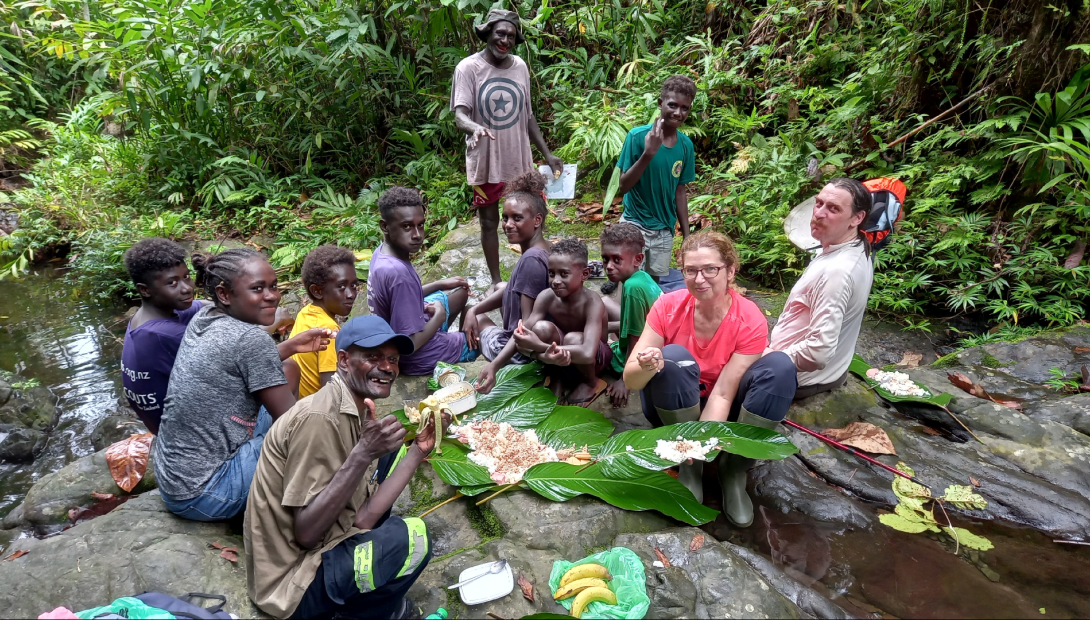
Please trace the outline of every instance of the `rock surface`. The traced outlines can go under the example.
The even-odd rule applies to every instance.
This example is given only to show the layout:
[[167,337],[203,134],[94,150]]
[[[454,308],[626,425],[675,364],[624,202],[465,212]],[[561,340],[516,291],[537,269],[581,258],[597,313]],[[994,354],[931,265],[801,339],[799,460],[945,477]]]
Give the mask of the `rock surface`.
[[209,524],[179,519],[168,513],[156,491],[129,501],[110,513],[78,525],[44,540],[26,538],[15,541],[4,553],[5,558],[18,551],[28,551],[25,555],[0,564],[0,609],[5,617],[31,618],[62,605],[77,611],[107,604],[117,598],[147,591],[157,591],[180,595],[190,592],[219,593],[227,597],[226,609],[242,618],[261,616],[247,596],[245,558],[241,553],[235,563],[223,559],[213,542],[242,549],[242,538],[223,524]]
[[47,431],[57,424],[60,412],[56,405],[57,399],[47,387],[37,386],[25,390],[21,390],[9,398],[4,406],[0,408],[0,424],[10,424],[38,431]]
[[[22,518],[18,521],[11,515],[3,521],[5,528],[17,527],[23,523],[38,527],[54,526],[68,520],[68,511],[74,508],[91,505],[95,501],[91,493],[108,493],[120,496],[126,494],[115,483],[109,471],[104,450],[78,459],[56,472],[43,477],[31,488],[19,509]],[[154,468],[150,458],[145,475],[133,490],[133,495],[155,488]]]
[[24,461],[32,459],[35,455],[43,449],[47,439],[46,435],[40,431],[7,424],[0,424],[0,460],[13,461]]
[[116,414],[105,417],[95,428],[91,435],[91,443],[96,451],[104,450],[112,444],[127,438],[134,434],[148,433],[147,427],[133,414],[129,415]]

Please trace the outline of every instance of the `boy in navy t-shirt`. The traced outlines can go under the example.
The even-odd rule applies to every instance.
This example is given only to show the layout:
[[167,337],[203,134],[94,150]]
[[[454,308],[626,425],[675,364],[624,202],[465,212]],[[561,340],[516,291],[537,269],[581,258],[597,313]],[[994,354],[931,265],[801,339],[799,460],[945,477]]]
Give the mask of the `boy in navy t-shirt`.
[[191,319],[196,315],[202,304],[194,301],[194,288],[186,261],[185,251],[176,243],[167,239],[154,237],[141,240],[125,253],[124,262],[141,298],[142,305],[130,321],[126,331],[121,360],[124,392],[129,403],[150,432],[157,434],[170,375],[181,340]]

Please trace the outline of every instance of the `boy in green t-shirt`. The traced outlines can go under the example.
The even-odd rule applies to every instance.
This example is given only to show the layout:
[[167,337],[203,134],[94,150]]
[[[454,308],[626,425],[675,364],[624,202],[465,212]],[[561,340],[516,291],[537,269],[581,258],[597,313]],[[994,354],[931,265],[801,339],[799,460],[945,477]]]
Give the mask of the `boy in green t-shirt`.
[[634,224],[644,236],[645,270],[657,281],[669,273],[675,224],[679,222],[683,238],[689,235],[687,184],[695,180],[695,160],[693,142],[679,129],[688,117],[696,92],[695,83],[687,76],[673,75],[664,82],[659,97],[660,117],[652,123],[634,128],[627,135],[617,165],[621,172],[619,194],[624,195],[624,209],[620,221]]
[[[619,312],[610,314],[609,331],[618,335],[618,340],[609,344],[613,351],[612,368],[619,373],[623,373],[624,366],[644,328],[647,314],[662,292],[660,288],[646,272],[640,269],[644,259],[643,248],[644,238],[639,229],[630,223],[619,223],[604,230],[600,240],[603,265],[609,281],[622,285],[622,297]],[[622,379],[618,379],[607,388],[614,407],[619,408],[627,405],[628,391]]]

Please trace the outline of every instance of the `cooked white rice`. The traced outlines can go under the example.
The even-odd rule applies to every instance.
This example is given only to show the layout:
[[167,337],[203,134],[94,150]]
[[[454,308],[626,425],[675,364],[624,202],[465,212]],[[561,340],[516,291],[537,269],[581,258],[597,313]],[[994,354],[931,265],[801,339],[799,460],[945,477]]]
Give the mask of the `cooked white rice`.
[[718,447],[718,438],[711,438],[706,442],[685,440],[682,436],[678,436],[676,441],[658,440],[655,449],[655,453],[658,457],[673,463],[680,463],[689,459],[700,460],[705,460],[708,453]]

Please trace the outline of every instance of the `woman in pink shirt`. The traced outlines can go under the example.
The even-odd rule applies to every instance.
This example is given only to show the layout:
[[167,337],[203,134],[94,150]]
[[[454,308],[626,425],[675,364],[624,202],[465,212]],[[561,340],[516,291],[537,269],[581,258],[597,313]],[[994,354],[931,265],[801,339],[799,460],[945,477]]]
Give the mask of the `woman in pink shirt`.
[[[739,260],[730,238],[716,232],[702,232],[690,236],[681,246],[681,268],[687,288],[662,295],[651,308],[642,334],[624,368],[624,381],[629,390],[640,390],[644,414],[654,426],[699,420],[734,421],[775,430],[788,411],[796,388],[795,367],[788,356],[778,351],[761,357],[767,346],[768,323],[757,305],[731,289]],[[754,460],[723,452],[717,459],[724,513],[735,526],[747,528],[753,521],[753,505],[746,491],[747,472]],[[701,474],[703,463],[681,464],[678,478],[702,502]]]

